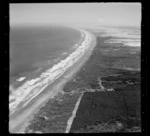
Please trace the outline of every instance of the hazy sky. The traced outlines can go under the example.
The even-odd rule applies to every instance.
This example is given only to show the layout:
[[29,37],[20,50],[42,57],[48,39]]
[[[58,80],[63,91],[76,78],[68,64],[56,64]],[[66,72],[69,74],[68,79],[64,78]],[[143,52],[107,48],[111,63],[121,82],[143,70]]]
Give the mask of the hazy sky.
[[33,25],[39,24],[43,25],[44,24],[62,24],[68,25],[79,26],[83,27],[84,26],[94,26],[111,25],[115,25],[136,26],[140,26],[141,22],[141,4],[139,3],[55,3],[37,4],[32,3],[28,4],[10,4],[10,25],[18,25],[35,24]]

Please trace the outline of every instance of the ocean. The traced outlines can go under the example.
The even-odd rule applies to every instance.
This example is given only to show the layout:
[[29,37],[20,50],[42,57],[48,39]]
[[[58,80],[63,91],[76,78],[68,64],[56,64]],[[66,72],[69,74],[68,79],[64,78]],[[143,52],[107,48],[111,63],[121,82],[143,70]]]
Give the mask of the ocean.
[[38,26],[40,27],[35,26],[37,27],[14,27],[10,28],[10,82],[12,78],[14,80],[13,81],[22,77],[25,77],[29,75],[31,76],[36,70],[38,74],[40,70],[45,69],[48,67],[51,67],[56,63],[62,59],[75,50],[75,45],[80,42],[81,38],[81,34],[79,31],[66,27],[46,27]]

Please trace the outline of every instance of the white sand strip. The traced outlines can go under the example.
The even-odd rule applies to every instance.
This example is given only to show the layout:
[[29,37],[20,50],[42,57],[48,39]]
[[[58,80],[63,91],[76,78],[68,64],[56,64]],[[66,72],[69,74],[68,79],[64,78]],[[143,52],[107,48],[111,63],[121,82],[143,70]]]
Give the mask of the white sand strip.
[[141,47],[141,33],[140,29],[127,28],[121,29],[123,28],[112,28],[103,27],[99,28],[99,33],[101,32],[100,36],[102,37],[106,37],[109,36],[114,37],[108,40],[104,42],[106,43],[123,43],[124,46],[139,47]]
[[80,102],[82,97],[84,93],[84,91],[80,96],[78,100],[72,113],[72,116],[68,119],[67,124],[66,130],[65,133],[69,133],[69,132],[71,128],[71,126],[76,115]]

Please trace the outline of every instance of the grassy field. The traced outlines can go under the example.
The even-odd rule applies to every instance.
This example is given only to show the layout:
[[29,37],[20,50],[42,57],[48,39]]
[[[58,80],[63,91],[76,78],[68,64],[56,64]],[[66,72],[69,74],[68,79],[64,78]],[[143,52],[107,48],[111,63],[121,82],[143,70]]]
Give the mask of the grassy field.
[[[123,46],[123,47],[117,44],[111,44],[105,43],[106,38],[102,38],[98,37],[97,40],[97,45],[92,55],[86,64],[78,74],[74,80],[66,85],[64,89],[66,91],[72,90],[72,89],[76,90],[77,86],[79,91],[94,89],[94,90],[98,92],[88,92],[84,94],[77,112],[77,115],[74,121],[70,133],[80,133],[111,132],[137,132],[141,131],[141,87],[140,62],[140,49],[136,47],[131,47]],[[103,87],[105,88],[105,91],[101,91],[98,80],[101,77]],[[108,91],[112,89],[114,91]],[[136,52],[134,54],[131,52]]]
[[[125,132],[134,131],[140,130],[141,125],[140,96],[140,83],[139,81],[140,75],[136,73],[136,75],[132,73],[130,77],[129,74],[127,80],[126,77],[126,73],[119,77],[117,76],[113,78],[109,77],[105,78],[102,78],[102,85],[106,88],[106,91],[88,92],[84,93],[83,97],[78,110],[77,115],[74,121],[70,132],[74,133],[78,133],[83,132],[83,133],[90,132]],[[113,88],[114,91],[108,91],[107,89],[111,89],[109,88]],[[118,84],[118,81],[122,81],[120,82]],[[134,80],[133,78],[134,75]],[[131,81],[129,82],[126,81]]]

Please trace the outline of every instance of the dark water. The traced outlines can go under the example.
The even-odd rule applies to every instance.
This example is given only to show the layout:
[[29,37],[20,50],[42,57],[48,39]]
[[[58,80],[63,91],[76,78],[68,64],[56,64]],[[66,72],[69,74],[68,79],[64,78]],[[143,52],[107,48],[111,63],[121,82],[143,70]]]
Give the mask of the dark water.
[[30,71],[34,70],[39,66],[33,67],[33,64],[47,60],[50,60],[55,59],[60,56],[64,52],[69,52],[75,43],[76,44],[81,38],[81,36],[79,31],[70,28],[64,27],[16,27],[10,29],[10,77],[17,76],[21,73]]

